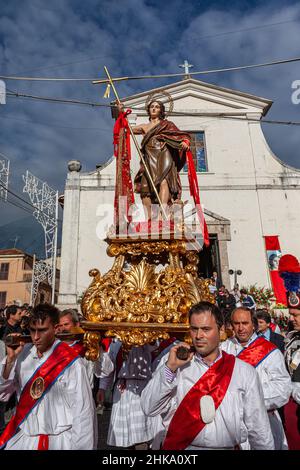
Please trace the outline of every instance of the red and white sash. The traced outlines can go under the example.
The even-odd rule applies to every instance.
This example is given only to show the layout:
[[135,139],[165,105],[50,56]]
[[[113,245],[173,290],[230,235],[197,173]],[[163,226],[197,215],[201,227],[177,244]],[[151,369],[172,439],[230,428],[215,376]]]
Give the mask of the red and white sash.
[[251,365],[256,368],[269,354],[277,348],[274,344],[267,340],[262,336],[260,336],[253,341],[250,345],[242,350],[237,356],[241,360]]
[[80,341],[76,341],[73,343],[68,345],[74,350],[72,351],[74,351],[80,356],[84,358],[85,356],[86,349],[82,342]]
[[[52,353],[44,363],[38,368],[27,382],[22,391],[20,397],[15,414],[0,437],[0,448],[7,444],[7,443],[16,433],[19,427],[29,415],[35,406],[39,404],[51,387],[62,373],[77,359],[80,358],[78,354],[64,342],[59,342]],[[37,378],[43,379],[44,385],[44,390],[42,395],[37,399],[33,398],[30,393],[31,386]],[[41,435],[39,441],[38,450],[47,450],[48,446],[48,436],[45,435]]]
[[183,399],[176,411],[170,423],[167,434],[162,449],[165,450],[181,450],[185,449],[192,443],[195,438],[206,425],[202,420],[200,410],[200,400],[202,396],[209,395],[213,398],[216,411],[224,399],[231,379],[235,363],[235,357],[222,351],[222,357],[214,364],[207,371],[194,385]]

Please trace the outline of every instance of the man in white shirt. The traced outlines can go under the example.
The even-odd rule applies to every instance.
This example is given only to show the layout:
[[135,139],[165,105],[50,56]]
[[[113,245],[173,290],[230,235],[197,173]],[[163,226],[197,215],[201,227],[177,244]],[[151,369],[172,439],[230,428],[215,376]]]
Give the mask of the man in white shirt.
[[252,449],[274,450],[274,444],[269,422],[263,399],[263,394],[257,373],[251,366],[220,350],[220,332],[223,328],[223,318],[219,308],[208,302],[201,302],[192,307],[189,314],[191,337],[196,353],[189,351],[187,359],[178,359],[180,346],[188,344],[182,343],[171,348],[169,355],[163,358],[149,383],[142,392],[141,403],[146,415],[151,416],[161,415],[165,431],[165,437],[162,448],[168,450],[235,449],[248,438]]
[[95,448],[97,440],[94,432],[95,414],[95,409],[86,370],[80,357],[72,348],[55,338],[59,317],[59,312],[54,306],[43,304],[34,308],[29,324],[31,337],[33,345],[21,343],[17,348],[7,347],[7,356],[2,362],[0,374],[0,400],[6,401],[13,392],[17,391],[18,403],[15,414],[0,437],[0,447],[6,446],[6,450],[82,450]]
[[263,390],[265,406],[267,410],[272,431],[276,450],[287,450],[287,443],[282,423],[277,409],[283,406],[288,402],[291,392],[291,381],[286,369],[283,356],[277,347],[262,336],[258,337],[255,331],[257,326],[255,317],[253,313],[250,309],[243,307],[239,307],[234,310],[231,315],[231,321],[235,335],[221,344],[222,349],[228,353],[232,354],[256,368]]
[[297,307],[290,306],[289,310],[290,316],[290,320],[293,324],[294,330],[287,335],[286,342],[285,361],[292,380],[292,394],[289,402],[285,408],[285,419],[287,439],[291,450],[300,450],[300,305],[300,294],[297,293],[299,303]]

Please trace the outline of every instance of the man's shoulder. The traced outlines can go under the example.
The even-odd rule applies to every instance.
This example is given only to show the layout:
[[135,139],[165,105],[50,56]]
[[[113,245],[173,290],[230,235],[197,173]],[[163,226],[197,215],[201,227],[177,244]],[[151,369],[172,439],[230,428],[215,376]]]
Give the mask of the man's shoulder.
[[230,338],[229,338],[224,341],[220,343],[220,346],[222,350],[230,354],[233,353],[230,351],[235,351],[235,345],[234,341]]
[[276,341],[277,343],[284,344],[284,337],[282,335],[275,332],[271,330],[270,333],[270,340],[272,341]]
[[241,377],[246,377],[247,380],[257,375],[257,373],[254,367],[246,362],[236,357],[235,369]]

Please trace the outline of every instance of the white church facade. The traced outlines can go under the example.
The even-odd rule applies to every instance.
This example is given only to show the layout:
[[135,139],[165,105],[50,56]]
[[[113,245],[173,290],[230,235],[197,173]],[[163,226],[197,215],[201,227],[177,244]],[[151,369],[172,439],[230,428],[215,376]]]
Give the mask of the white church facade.
[[[255,283],[259,286],[271,287],[264,240],[264,236],[275,235],[279,237],[282,253],[290,253],[300,258],[300,219],[299,215],[300,201],[300,170],[284,164],[270,149],[262,131],[260,120],[268,111],[273,101],[187,78],[181,81],[155,90],[168,92],[173,99],[175,115],[168,117],[182,130],[189,131],[193,137],[193,147],[201,199],[211,240],[211,246],[199,254],[199,275],[210,276],[213,270],[217,270],[226,286],[233,287],[234,278],[227,271],[241,269],[242,273],[238,278],[239,286],[246,286]],[[81,173],[79,164],[70,163],[65,187],[61,261],[61,273],[58,303],[60,307],[76,306],[78,300],[91,281],[88,272],[95,267],[103,274],[109,270],[113,261],[106,253],[105,231],[113,221],[113,211],[115,180],[115,158],[111,157],[104,165],[89,173]],[[148,96],[154,89],[123,99],[126,108],[133,108],[128,120],[133,126],[148,120],[145,105]],[[187,173],[181,171],[182,199],[192,202],[189,190]],[[139,167],[139,158],[132,144],[132,177]]]

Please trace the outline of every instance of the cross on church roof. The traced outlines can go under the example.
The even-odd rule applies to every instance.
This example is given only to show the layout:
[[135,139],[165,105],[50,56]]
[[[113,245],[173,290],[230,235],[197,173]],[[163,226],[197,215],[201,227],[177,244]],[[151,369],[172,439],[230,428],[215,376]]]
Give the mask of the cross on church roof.
[[187,60],[184,60],[184,63],[180,65],[179,66],[179,67],[184,68],[185,75],[184,79],[186,79],[190,78],[189,69],[190,68],[194,67],[193,66],[192,64],[189,64]]

